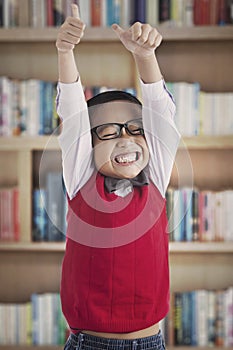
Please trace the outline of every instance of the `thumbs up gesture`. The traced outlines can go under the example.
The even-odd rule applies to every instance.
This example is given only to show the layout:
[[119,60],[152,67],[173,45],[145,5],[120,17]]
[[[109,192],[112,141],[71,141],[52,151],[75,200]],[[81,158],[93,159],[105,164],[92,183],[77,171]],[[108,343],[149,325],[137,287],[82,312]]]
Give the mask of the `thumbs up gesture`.
[[67,17],[65,21],[60,28],[58,34],[56,42],[56,46],[58,51],[61,52],[65,52],[72,51],[77,44],[79,43],[84,34],[85,26],[85,25],[81,20],[79,14],[79,9],[77,5],[76,4],[72,4],[72,15],[71,17]]
[[137,56],[143,57],[145,58],[154,54],[154,50],[159,46],[162,40],[162,37],[159,32],[148,24],[143,24],[139,22],[135,22],[130,28],[126,30],[122,29],[119,25],[115,24],[112,25],[112,28],[115,32],[123,44],[126,48],[128,50]]

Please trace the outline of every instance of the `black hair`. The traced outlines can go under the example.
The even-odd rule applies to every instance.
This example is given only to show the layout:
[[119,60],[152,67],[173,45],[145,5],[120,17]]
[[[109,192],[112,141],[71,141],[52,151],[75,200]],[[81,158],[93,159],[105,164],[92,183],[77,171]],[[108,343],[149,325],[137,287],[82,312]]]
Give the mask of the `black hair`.
[[141,102],[134,96],[131,94],[127,92],[118,90],[114,90],[112,91],[106,91],[102,93],[100,93],[91,98],[87,101],[87,106],[90,107],[97,105],[98,105],[109,102],[117,101],[127,101],[142,106]]

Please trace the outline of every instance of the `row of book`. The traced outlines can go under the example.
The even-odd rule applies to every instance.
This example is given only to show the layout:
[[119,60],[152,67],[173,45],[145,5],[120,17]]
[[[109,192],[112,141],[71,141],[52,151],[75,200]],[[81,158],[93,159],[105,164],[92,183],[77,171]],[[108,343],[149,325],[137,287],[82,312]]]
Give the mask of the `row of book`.
[[205,289],[182,292],[176,292],[171,294],[170,311],[166,318],[162,321],[161,325],[162,331],[165,337],[166,344],[171,346],[175,345],[180,346],[196,346],[211,347],[216,346],[221,348],[233,346],[233,287],[228,287],[230,288],[219,290],[203,290]]
[[[182,292],[171,292],[170,311],[164,320],[162,320],[160,326],[167,345],[206,346],[217,346],[222,347],[233,346],[233,335],[232,331],[233,313],[233,286],[226,289],[218,290],[198,290]],[[66,339],[68,334],[68,327],[61,310],[59,293],[51,293],[39,294],[33,293],[29,302],[21,304],[0,304],[0,345],[64,345]]]
[[59,172],[48,172],[46,176],[45,183],[45,187],[41,188],[34,189],[33,194],[33,241],[65,241],[66,227],[66,223],[67,201],[62,178],[62,174]]
[[[197,189],[187,188],[178,189],[168,188],[166,193],[167,205],[167,212],[169,223],[169,229],[170,241],[200,241],[204,242],[213,241],[233,241],[233,219],[231,213],[231,209],[233,205],[233,190],[226,190],[217,192],[208,190],[202,191]],[[45,187],[33,189],[33,241],[65,241],[66,225],[67,201],[62,179],[62,174],[59,172],[50,172],[46,174]],[[20,237],[19,204],[19,188],[4,188],[0,189],[0,241],[18,241]]]
[[[58,133],[59,119],[55,109],[55,104],[56,88],[55,83],[43,81],[35,79],[23,80],[10,79],[6,77],[0,77],[0,136],[19,135],[48,135],[54,133]],[[176,124],[182,136],[209,135],[222,135],[233,134],[233,92],[215,93],[206,92],[202,91],[199,83],[177,82],[172,83],[168,81],[167,86],[174,98],[177,108],[177,112],[175,118]],[[115,87],[97,86],[87,87],[83,87],[86,100],[101,92],[112,89]],[[136,91],[133,87],[129,87],[124,90],[136,96]]]
[[55,108],[55,103],[56,89],[54,83],[35,79],[21,80],[10,79],[6,77],[0,77],[0,136],[23,135],[25,134],[33,136],[38,135],[44,135],[51,134],[56,131],[58,124],[58,117]]
[[[55,83],[36,79],[20,80],[12,79],[2,76],[0,79],[0,136],[31,135],[29,136],[59,134],[59,118],[56,112],[56,108],[55,101],[57,92]],[[94,86],[92,87],[83,87],[86,98],[87,99],[101,92],[112,89],[104,86]],[[130,87],[124,90],[136,96],[136,90]]]
[[5,304],[0,302],[0,345],[26,345],[24,346],[33,345],[64,345],[68,332],[67,324],[61,310],[60,297],[58,293],[47,293],[43,294],[32,294],[31,299],[29,302],[19,304],[11,303]]
[[233,241],[233,219],[231,214],[231,210],[233,203],[233,190],[228,190],[215,192],[207,190],[205,191],[189,188],[175,189],[169,187],[166,193],[167,205],[167,213],[169,220],[169,225],[170,241]]
[[167,87],[174,97],[177,108],[175,118],[176,124],[182,136],[207,135],[225,135],[233,134],[233,117],[232,113],[233,103],[233,92],[224,92],[214,93],[202,91],[199,83],[178,82],[172,83],[168,82]]
[[20,235],[20,231],[19,208],[19,189],[15,187],[13,188],[0,188],[0,241],[19,241]]
[[154,26],[163,23],[174,26],[211,25],[224,25],[232,22],[232,2],[228,0],[21,0],[19,5],[19,0],[0,0],[0,26],[6,27],[25,26],[39,27],[54,26],[60,26],[64,21],[67,16],[71,15],[71,2],[79,4],[81,17],[87,26],[111,26],[112,23],[117,23],[123,26],[127,27],[136,21],[145,23],[149,23]]

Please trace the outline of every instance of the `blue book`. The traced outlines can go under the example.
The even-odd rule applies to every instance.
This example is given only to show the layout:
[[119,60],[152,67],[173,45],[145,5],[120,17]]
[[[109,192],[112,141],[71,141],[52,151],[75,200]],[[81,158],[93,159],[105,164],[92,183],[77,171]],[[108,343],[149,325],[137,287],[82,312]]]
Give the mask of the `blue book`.
[[52,134],[53,130],[53,104],[54,88],[52,83],[50,82],[43,82],[42,87],[43,85],[42,98],[42,106],[41,110],[42,116],[42,134],[47,135],[48,135]]
[[192,323],[192,305],[191,292],[183,292],[182,295],[182,318],[183,338],[183,345],[191,345],[191,341]]
[[47,214],[45,209],[46,197],[46,193],[45,189],[35,189],[33,193],[33,241],[45,241],[47,238],[47,227],[48,221]]
[[184,238],[184,218],[183,213],[184,215],[183,208],[183,201],[182,190],[177,190],[174,190],[173,211],[174,211],[173,216],[173,237],[174,241],[182,241]]
[[197,320],[196,303],[196,297],[197,293],[196,291],[192,291],[190,296],[191,300],[191,307],[192,311],[191,318],[192,331],[191,332],[191,345],[193,346],[197,346]]
[[184,219],[184,225],[185,229],[184,236],[184,240],[189,242],[193,240],[193,221],[192,217],[193,211],[192,207],[193,203],[192,198],[192,192],[193,192],[191,188],[185,188],[183,189],[184,199],[184,211],[185,215]]
[[144,23],[146,22],[146,0],[135,0],[134,15],[134,22],[138,22],[137,21]]
[[111,26],[114,23],[120,24],[121,6],[121,1],[117,0],[107,0],[106,7],[106,17],[107,15],[106,22],[107,26]]
[[65,232],[63,232],[64,226],[64,216],[65,194],[63,189],[62,176],[62,172],[49,172],[46,179],[47,201],[48,225],[48,241],[65,241]]

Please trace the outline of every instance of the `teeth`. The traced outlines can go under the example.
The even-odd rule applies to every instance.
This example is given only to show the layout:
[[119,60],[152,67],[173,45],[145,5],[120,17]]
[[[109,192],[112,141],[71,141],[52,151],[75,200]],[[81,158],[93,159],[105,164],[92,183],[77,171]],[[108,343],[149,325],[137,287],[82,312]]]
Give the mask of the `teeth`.
[[115,158],[118,163],[129,163],[135,161],[136,161],[137,157],[137,154],[135,153],[129,153],[131,154],[120,155]]

